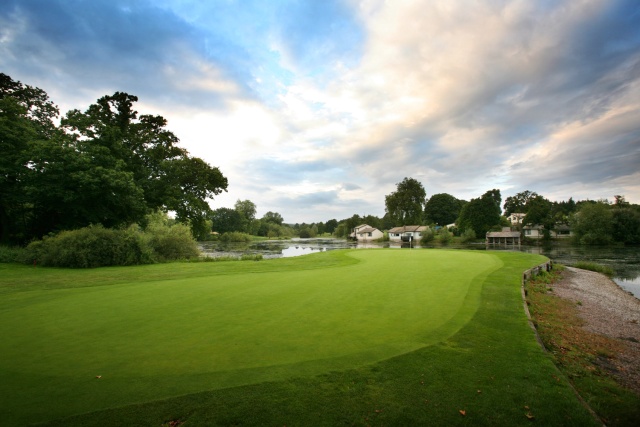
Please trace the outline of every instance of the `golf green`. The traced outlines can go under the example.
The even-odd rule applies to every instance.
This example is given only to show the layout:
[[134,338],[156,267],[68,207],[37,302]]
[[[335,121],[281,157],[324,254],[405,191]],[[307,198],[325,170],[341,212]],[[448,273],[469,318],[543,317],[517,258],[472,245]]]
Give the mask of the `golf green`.
[[[50,420],[74,414],[202,391],[345,369],[375,362],[439,342],[453,335],[472,318],[479,304],[484,278],[504,265],[498,256],[488,252],[379,249],[372,250],[336,251],[303,257],[278,267],[280,260],[238,263],[249,267],[246,272],[239,268],[220,274],[223,263],[201,264],[211,272],[182,277],[174,272],[167,280],[159,278],[96,286],[5,293],[0,314],[0,335],[4,338],[0,357],[0,392],[5,420],[17,424]],[[345,257],[356,262],[335,262],[331,267],[313,269],[314,259]],[[181,263],[172,265],[176,270],[183,268]]]

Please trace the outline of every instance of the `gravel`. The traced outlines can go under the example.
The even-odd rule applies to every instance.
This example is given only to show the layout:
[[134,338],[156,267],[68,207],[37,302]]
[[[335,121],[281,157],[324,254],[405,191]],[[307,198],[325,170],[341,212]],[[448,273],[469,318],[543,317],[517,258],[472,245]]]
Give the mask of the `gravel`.
[[560,297],[576,303],[581,317],[585,323],[583,327],[588,330],[608,337],[617,341],[621,344],[622,351],[615,355],[612,362],[615,367],[613,373],[622,384],[640,394],[640,300],[630,293],[625,291],[609,278],[599,273],[567,267],[562,281],[554,285],[554,293]]

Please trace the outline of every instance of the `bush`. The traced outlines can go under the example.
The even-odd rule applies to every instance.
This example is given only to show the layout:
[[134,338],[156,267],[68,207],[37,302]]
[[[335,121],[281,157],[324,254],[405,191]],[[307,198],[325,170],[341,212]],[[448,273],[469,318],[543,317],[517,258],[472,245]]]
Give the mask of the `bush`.
[[453,240],[453,236],[451,232],[450,233],[448,229],[442,228],[438,234],[437,239],[441,244],[448,244]]
[[477,238],[475,231],[471,228],[467,228],[462,234],[461,237],[461,241],[464,243],[475,241]]
[[192,235],[189,227],[183,224],[176,224],[172,226],[154,223],[148,226],[145,233],[149,245],[153,251],[154,255],[156,261],[166,261],[183,259],[187,259],[200,256],[197,244]]
[[0,263],[10,263],[21,262],[24,257],[24,252],[25,252],[24,248],[4,246],[0,246]]
[[90,268],[102,266],[143,264],[151,262],[150,253],[141,234],[135,228],[125,229],[107,229],[100,225],[95,225],[76,230],[64,231],[54,236],[49,236],[40,241],[35,241],[28,245],[23,255],[23,261],[27,263],[36,262],[41,265],[59,267],[82,268]]
[[223,242],[251,242],[253,238],[249,235],[245,233],[237,232],[227,232],[221,235],[219,240]]
[[423,232],[420,240],[420,244],[423,245],[427,245],[434,240],[434,235],[433,231],[429,228],[430,229],[427,229]]
[[147,215],[146,228],[142,232],[136,224],[126,229],[108,229],[100,225],[94,225],[80,229],[60,232],[56,235],[48,236],[39,241],[32,242],[20,255],[20,261],[29,264],[35,261],[40,265],[46,266],[76,268],[91,268],[104,266],[145,264],[198,257],[200,252],[188,226],[183,224],[170,225],[165,213]]

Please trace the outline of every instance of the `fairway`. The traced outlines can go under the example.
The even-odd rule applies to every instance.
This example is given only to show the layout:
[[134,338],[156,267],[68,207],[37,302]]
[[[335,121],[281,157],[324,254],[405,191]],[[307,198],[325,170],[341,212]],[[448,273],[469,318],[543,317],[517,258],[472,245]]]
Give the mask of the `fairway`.
[[[2,409],[10,424],[45,421],[70,415],[197,392],[312,375],[371,364],[446,340],[472,319],[478,307],[485,277],[504,266],[499,256],[486,252],[379,249],[375,250],[335,251],[289,260],[189,265],[172,263],[171,269],[185,269],[184,277],[174,272],[166,280],[154,274],[154,266],[139,270],[155,277],[128,282],[121,269],[88,270],[82,286],[5,292],[0,317],[0,333],[4,340],[0,360]],[[91,286],[91,276],[100,273],[99,286]],[[37,269],[41,279],[47,280],[46,270]],[[83,275],[73,271],[74,280],[82,280]],[[314,260],[325,267],[314,269]],[[36,274],[33,270],[25,270],[25,275]],[[114,285],[107,278],[111,271]]]

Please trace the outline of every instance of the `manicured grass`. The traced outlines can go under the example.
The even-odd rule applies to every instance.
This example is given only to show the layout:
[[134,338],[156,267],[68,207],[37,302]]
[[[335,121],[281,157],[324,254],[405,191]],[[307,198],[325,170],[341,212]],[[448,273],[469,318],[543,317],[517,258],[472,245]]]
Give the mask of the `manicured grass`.
[[537,344],[524,316],[518,283],[523,270],[542,261],[542,257],[513,253],[380,249],[321,253],[299,258],[256,262],[182,264],[75,271],[2,266],[0,332],[4,340],[0,366],[3,423],[19,425],[106,409],[60,421],[60,425],[133,425],[158,425],[173,420],[188,420],[188,425],[314,425],[359,424],[414,425],[426,422],[508,424],[531,422],[525,412],[546,424],[593,423]]

